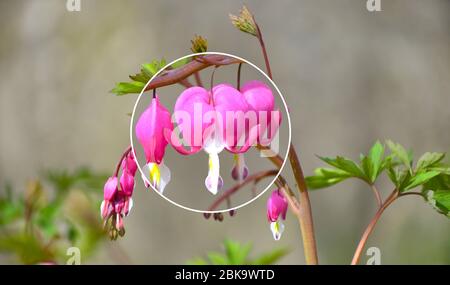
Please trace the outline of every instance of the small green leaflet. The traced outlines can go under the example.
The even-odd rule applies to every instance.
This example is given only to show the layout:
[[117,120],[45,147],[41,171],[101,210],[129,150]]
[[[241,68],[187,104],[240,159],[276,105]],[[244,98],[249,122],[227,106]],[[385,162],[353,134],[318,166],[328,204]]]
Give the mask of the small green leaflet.
[[410,169],[411,169],[412,159],[412,154],[411,152],[407,152],[403,146],[397,143],[392,142],[391,140],[387,140],[386,143],[394,156],[392,157],[396,158],[395,157],[399,159],[404,165]]
[[429,203],[434,209],[450,218],[450,175],[444,174],[446,173],[442,173],[434,177],[424,184],[422,191],[422,193]]
[[317,168],[315,171],[315,175],[306,177],[306,182],[309,189],[318,189],[328,187],[338,183],[352,176],[348,173],[339,169],[327,168]]
[[123,82],[117,83],[116,87],[115,88],[111,90],[111,92],[119,96],[127,94],[136,93],[140,93],[144,87],[145,85],[144,83],[136,81],[132,81],[134,82]]
[[381,171],[383,167],[384,146],[378,141],[372,146],[367,156],[363,155],[360,156],[361,166],[364,172],[366,177],[368,178],[369,182],[374,183]]
[[137,94],[141,92],[147,82],[160,70],[166,65],[166,61],[163,59],[159,61],[154,59],[151,63],[145,63],[141,65],[140,73],[133,75],[128,76],[133,81],[129,82],[120,82],[116,84],[115,88],[112,89],[111,92],[119,96],[127,94]]
[[378,140],[373,146],[369,152],[368,156],[369,160],[369,170],[371,170],[367,174],[372,182],[374,182],[378,176],[380,169],[382,165],[384,152],[384,147]]
[[197,257],[189,260],[186,264],[195,265],[206,265],[210,264],[215,265],[268,265],[276,263],[280,259],[290,252],[287,248],[276,248],[268,252],[263,253],[255,258],[254,259],[250,258],[250,252],[252,248],[252,243],[247,243],[243,244],[238,242],[227,239],[223,244],[225,251],[224,253],[213,251],[206,254],[207,258]]
[[[431,179],[432,178],[440,174],[440,172],[438,171],[427,171],[429,172],[417,173],[410,179],[408,184],[405,186],[404,191],[409,190],[414,188],[425,183]],[[402,188],[401,191],[403,190]]]
[[415,171],[418,172],[429,167],[431,167],[435,165],[439,162],[445,157],[445,153],[431,152],[427,152],[421,156],[418,161],[416,165]]
[[341,156],[337,156],[336,158],[320,157],[319,158],[330,165],[335,167],[341,170],[346,172],[352,176],[357,177],[364,179],[368,179],[367,178],[363,172],[357,164],[351,160]]

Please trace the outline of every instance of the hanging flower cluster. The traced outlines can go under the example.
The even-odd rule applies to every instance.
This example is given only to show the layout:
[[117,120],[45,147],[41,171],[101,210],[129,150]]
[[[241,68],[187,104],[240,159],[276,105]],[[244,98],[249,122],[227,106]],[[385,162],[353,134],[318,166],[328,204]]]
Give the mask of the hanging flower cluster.
[[[209,155],[208,172],[205,181],[205,186],[212,194],[216,194],[223,186],[223,180],[220,174],[220,164],[219,155],[224,149],[233,154],[235,163],[231,173],[234,180],[241,181],[247,177],[248,171],[243,154],[254,144],[268,144],[274,137],[281,121],[281,114],[279,110],[274,110],[274,99],[271,89],[261,81],[250,81],[242,87],[240,91],[228,84],[218,84],[210,90],[198,86],[185,89],[176,100],[174,111],[174,120],[178,127],[174,130],[169,111],[155,97],[147,110],[141,115],[136,126],[136,135],[144,150],[147,160],[147,164],[144,169],[145,176],[155,188],[162,193],[170,178],[170,169],[162,162],[166,147],[169,143],[176,151],[183,155],[193,155],[203,150]],[[178,136],[182,135],[182,141]]]
[[[104,200],[102,201],[100,209],[101,215],[104,220],[104,226],[107,230],[111,239],[117,239],[118,236],[122,236],[125,234],[125,230],[123,222],[123,218],[129,214],[133,204],[132,196],[135,185],[135,180],[134,180],[137,169],[137,167],[131,147],[129,147],[122,156],[115,173],[110,177],[108,179],[104,187]],[[118,180],[118,173],[120,169],[122,170],[120,178]]]

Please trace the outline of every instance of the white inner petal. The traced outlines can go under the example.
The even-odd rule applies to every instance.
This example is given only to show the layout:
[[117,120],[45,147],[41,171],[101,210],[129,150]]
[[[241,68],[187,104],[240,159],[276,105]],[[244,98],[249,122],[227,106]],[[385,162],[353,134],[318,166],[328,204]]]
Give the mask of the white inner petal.
[[103,215],[105,204],[105,200],[103,200],[100,207],[100,214],[103,219]]
[[130,196],[128,204],[128,211],[126,215],[127,216],[129,215],[133,206],[133,200]]
[[216,130],[212,131],[212,133],[208,136],[205,139],[203,148],[205,152],[210,153],[208,154],[214,153],[218,154],[219,153],[224,149],[225,145],[225,144],[220,133],[216,127]]
[[279,240],[280,239],[285,227],[281,220],[279,220],[275,222],[271,222],[270,226],[271,232],[272,230],[273,237],[275,240]]
[[223,181],[220,175],[220,163],[218,153],[210,153],[209,156],[209,166],[208,175],[206,179],[205,180],[205,184],[207,188],[214,196],[223,185]]
[[143,171],[144,171],[146,180],[158,191],[162,194],[167,184],[170,182],[171,178],[171,174],[170,169],[163,163],[165,162],[161,162],[159,165],[155,163],[149,163],[144,166]]

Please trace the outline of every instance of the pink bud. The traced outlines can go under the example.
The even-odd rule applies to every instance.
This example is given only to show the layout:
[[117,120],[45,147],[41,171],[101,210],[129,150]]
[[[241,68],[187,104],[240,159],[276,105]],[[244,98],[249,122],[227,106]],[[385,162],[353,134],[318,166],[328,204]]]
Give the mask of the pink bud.
[[104,200],[109,201],[113,200],[115,193],[116,195],[117,190],[118,180],[116,176],[108,178],[108,179],[104,186]]
[[281,194],[280,190],[277,190],[273,191],[267,202],[267,216],[269,221],[272,222],[276,222],[279,218],[280,214],[283,220],[285,220],[288,206],[288,203],[285,197]]
[[125,195],[129,197],[132,195],[134,188],[135,183],[134,178],[134,176],[127,170],[129,169],[124,169],[120,178],[120,185],[122,190]]
[[134,176],[137,170],[137,165],[134,159],[134,156],[132,152],[130,152],[122,162],[122,168],[123,170],[127,170],[132,176]]

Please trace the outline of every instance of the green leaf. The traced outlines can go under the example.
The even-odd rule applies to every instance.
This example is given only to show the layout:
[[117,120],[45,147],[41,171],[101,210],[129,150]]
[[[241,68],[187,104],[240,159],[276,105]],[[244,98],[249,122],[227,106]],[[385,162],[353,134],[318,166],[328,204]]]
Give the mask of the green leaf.
[[230,264],[235,265],[240,265],[245,264],[249,253],[251,249],[251,244],[249,243],[242,245],[238,242],[233,241],[228,239],[227,238],[224,242],[225,251],[227,255]]
[[415,174],[409,181],[409,183],[404,188],[404,190],[409,190],[423,184],[427,182],[432,178],[440,174],[440,172],[436,171],[427,171],[429,172],[424,172]]
[[133,82],[121,82],[117,84],[115,88],[111,90],[111,93],[113,93],[119,96],[132,93],[140,93],[144,87],[145,85],[146,84],[141,82],[135,81],[131,81]]
[[370,179],[372,183],[375,181],[379,174],[380,173],[383,161],[384,150],[384,146],[378,141],[377,141],[370,150],[368,156],[368,165],[369,173],[366,173]]
[[142,72],[137,74],[133,75],[128,76],[134,81],[140,82],[146,84],[151,78],[145,73]]
[[306,177],[306,181],[308,188],[312,190],[317,189],[328,187],[338,183],[352,176],[344,171],[339,169],[325,168],[317,168],[315,171],[315,175],[313,176]]
[[409,182],[411,177],[410,171],[408,169],[404,169],[396,168],[390,166],[387,170],[388,177],[389,177],[399,191],[403,191],[403,190]]
[[450,218],[450,190],[428,190],[426,193],[426,198],[429,203],[434,209]]
[[7,201],[0,201],[0,226],[12,223],[12,222],[16,221],[22,217],[24,213],[24,207],[23,203],[10,201],[6,200]]
[[397,143],[392,142],[391,140],[387,140],[386,142],[389,148],[393,155],[393,157],[398,159],[410,170],[411,170],[412,158],[412,154],[411,152],[407,152],[403,146]]
[[151,63],[145,63],[141,65],[140,73],[134,75],[130,75],[129,78],[133,80],[130,82],[121,82],[117,84],[115,88],[110,91],[118,96],[122,95],[136,93],[140,93],[144,87],[147,82],[159,71],[166,65],[166,61],[163,59],[159,61],[154,59]]
[[361,178],[367,180],[367,178],[363,172],[357,164],[351,160],[341,156],[337,156],[336,158],[322,157],[319,156],[319,158],[330,165],[335,167],[346,172],[352,176]]
[[141,72],[145,74],[149,79],[152,77],[160,70],[166,65],[166,61],[163,59],[160,61],[154,60],[150,63],[148,63],[142,64],[142,67]]
[[263,253],[253,260],[248,258],[250,252],[252,247],[250,243],[244,244],[234,241],[228,239],[224,241],[224,246],[226,255],[216,252],[210,252],[207,254],[208,260],[199,257],[188,260],[187,264],[196,265],[203,265],[207,264],[220,265],[243,265],[247,264],[256,265],[264,265],[273,264],[288,253],[288,249],[282,248],[275,249],[269,252]]
[[271,265],[275,263],[281,259],[283,257],[289,253],[289,250],[286,248],[279,248],[267,253],[262,254],[253,260],[252,260],[251,264],[254,265]]
[[438,167],[434,167],[428,168],[428,170],[437,171],[441,173],[442,174],[450,175],[450,167],[442,166]]
[[398,174],[397,176],[397,171],[392,167],[388,167],[387,170],[387,174],[390,179],[397,188],[398,190],[399,183]]
[[416,165],[415,171],[418,172],[427,168],[435,165],[439,162],[445,157],[445,153],[431,152],[427,152],[421,156],[418,161]]
[[20,261],[26,264],[34,264],[45,261],[52,260],[54,256],[50,250],[40,243],[40,242],[35,236],[24,234],[12,234],[10,235],[4,235],[0,236],[0,252],[13,252],[19,257]]
[[210,260],[213,265],[225,265],[229,264],[229,261],[226,256],[220,253],[216,252],[209,252],[207,255],[209,260]]
[[171,68],[175,69],[183,66],[191,61],[191,59],[192,58],[188,57],[177,61],[171,65]]
[[425,183],[424,184],[424,190],[442,190],[442,189],[450,191],[450,175],[447,175],[443,173],[442,173],[439,175],[434,177]]
[[70,173],[65,170],[53,170],[45,172],[45,177],[48,182],[55,188],[58,194],[67,194],[69,189],[77,187],[81,188],[87,191],[92,191],[90,190],[98,191],[102,189],[104,184],[108,177],[108,174],[99,173],[95,173],[90,169],[86,167],[81,167]]
[[79,233],[77,229],[71,222],[67,220],[66,223],[68,224],[67,235],[68,240],[72,243],[70,244],[75,244],[77,241],[79,237]]
[[57,232],[57,228],[55,219],[59,211],[61,205],[59,201],[54,201],[54,202],[44,207],[37,212],[35,222],[39,227],[47,238],[53,237]]

